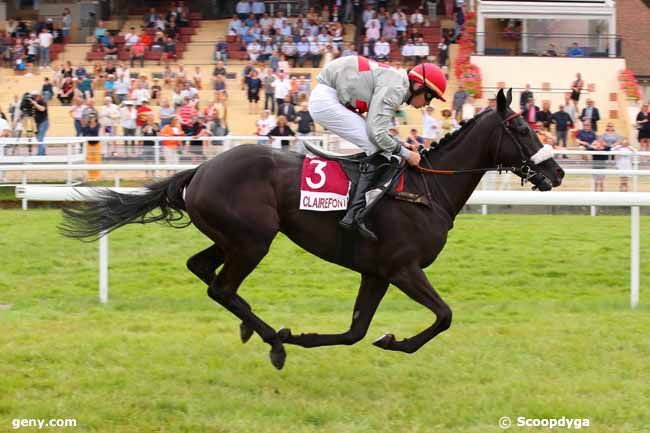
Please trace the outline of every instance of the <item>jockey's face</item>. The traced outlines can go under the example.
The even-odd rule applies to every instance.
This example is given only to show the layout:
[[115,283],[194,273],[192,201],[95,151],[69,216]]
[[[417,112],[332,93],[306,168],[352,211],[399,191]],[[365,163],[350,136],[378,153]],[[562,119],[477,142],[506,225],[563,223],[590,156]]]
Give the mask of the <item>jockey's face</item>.
[[415,95],[411,98],[410,105],[414,107],[415,108],[421,108],[428,104],[431,101],[427,101],[426,94],[427,93],[420,93],[422,94]]

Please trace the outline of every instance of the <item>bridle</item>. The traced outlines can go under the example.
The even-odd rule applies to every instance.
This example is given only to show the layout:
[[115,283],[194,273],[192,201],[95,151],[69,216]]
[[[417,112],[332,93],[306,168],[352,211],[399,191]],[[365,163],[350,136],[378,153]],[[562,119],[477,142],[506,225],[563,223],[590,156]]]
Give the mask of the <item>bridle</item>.
[[[537,187],[540,183],[549,181],[547,177],[541,173],[537,172],[533,167],[537,165],[553,156],[552,147],[545,145],[539,151],[530,156],[521,142],[512,131],[512,120],[521,117],[521,113],[514,112],[499,123],[503,126],[500,134],[495,154],[495,166],[484,168],[456,170],[446,170],[426,168],[419,165],[415,167],[421,172],[429,174],[444,175],[477,174],[484,173],[488,171],[496,171],[499,173],[510,171],[520,177],[522,186],[527,182],[530,182]],[[503,141],[504,131],[511,138],[519,153],[522,161],[520,167],[506,166],[496,163],[499,159],[501,151],[501,146]],[[426,164],[429,165],[427,158],[423,158]],[[421,153],[429,151],[425,148]]]

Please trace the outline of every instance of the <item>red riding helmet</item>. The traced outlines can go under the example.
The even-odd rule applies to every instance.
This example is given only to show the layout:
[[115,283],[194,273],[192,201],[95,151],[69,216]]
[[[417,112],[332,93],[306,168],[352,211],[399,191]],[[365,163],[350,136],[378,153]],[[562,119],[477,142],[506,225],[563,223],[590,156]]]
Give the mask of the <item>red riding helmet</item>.
[[[446,101],[443,95],[446,88],[446,79],[444,73],[437,65],[429,63],[423,63],[417,65],[408,71],[408,76],[410,83],[411,93],[414,95],[426,92],[431,92],[432,96],[444,101]],[[416,91],[412,88],[415,82],[424,86],[422,88]]]

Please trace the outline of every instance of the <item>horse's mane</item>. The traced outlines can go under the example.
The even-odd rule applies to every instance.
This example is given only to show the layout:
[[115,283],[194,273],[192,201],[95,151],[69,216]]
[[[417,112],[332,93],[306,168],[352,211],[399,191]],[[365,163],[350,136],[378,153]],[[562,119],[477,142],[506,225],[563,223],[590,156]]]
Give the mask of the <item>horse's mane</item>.
[[461,128],[451,133],[446,134],[438,143],[435,147],[437,149],[451,145],[454,142],[471,129],[474,124],[486,114],[492,112],[492,110],[488,109],[476,115],[464,123]]

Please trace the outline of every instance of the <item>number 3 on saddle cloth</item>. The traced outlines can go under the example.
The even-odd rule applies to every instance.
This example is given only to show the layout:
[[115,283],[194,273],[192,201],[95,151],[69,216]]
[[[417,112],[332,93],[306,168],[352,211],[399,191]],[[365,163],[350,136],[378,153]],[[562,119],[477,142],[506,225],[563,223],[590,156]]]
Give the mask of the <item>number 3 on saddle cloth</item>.
[[[303,162],[301,177],[301,191],[299,209],[317,211],[347,211],[349,196],[353,194],[359,178],[359,173],[365,166],[364,162],[368,157],[363,153],[346,156],[326,153],[309,145],[305,145],[314,156],[306,156]],[[430,202],[429,195],[426,184],[418,172],[401,167],[393,178],[380,179],[376,184],[381,186],[379,190],[370,191],[374,196],[371,200],[379,199],[385,194],[395,199],[428,206]],[[386,170],[381,170],[377,176],[386,176]]]

